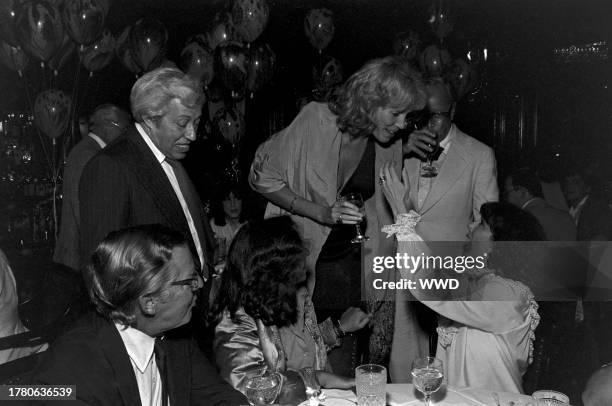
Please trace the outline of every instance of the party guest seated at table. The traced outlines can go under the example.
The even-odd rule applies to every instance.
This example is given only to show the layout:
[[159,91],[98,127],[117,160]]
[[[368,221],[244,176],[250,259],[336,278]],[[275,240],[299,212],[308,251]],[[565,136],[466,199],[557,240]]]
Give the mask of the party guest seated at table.
[[220,378],[215,369],[196,346],[186,328],[178,328],[189,323],[196,298],[195,292],[202,287],[202,280],[195,267],[192,255],[182,234],[160,225],[147,225],[112,232],[100,243],[93,254],[85,276],[88,278],[89,294],[97,312],[86,316],[54,342],[33,378],[34,384],[57,385],[76,385],[76,404],[85,405],[131,406],[136,405],[246,405],[246,399]]
[[[414,280],[416,289],[410,291],[416,298],[441,316],[438,329],[439,336],[436,357],[443,360],[446,380],[449,385],[522,393],[522,378],[532,359],[534,332],[539,322],[538,306],[528,285],[532,280],[531,276],[537,274],[531,253],[532,242],[544,240],[544,232],[535,218],[528,213],[508,203],[484,203],[480,208],[481,222],[469,235],[470,240],[463,255],[481,259],[483,266],[462,272],[451,270],[452,277],[459,281],[459,289],[450,300],[440,300],[443,292],[434,290],[422,290],[417,279],[440,276],[439,270],[419,269],[414,273],[401,271],[403,278]],[[379,174],[379,180],[396,219],[396,224],[385,229],[390,233],[395,233],[398,241],[398,253],[415,256],[432,255],[430,249],[414,231],[419,215],[411,209],[408,197],[410,187],[406,169],[401,180],[391,165],[384,165]]]
[[[305,266],[307,253],[290,217],[278,217],[249,223],[240,229],[230,249],[227,266],[221,277],[221,288],[211,309],[211,314],[217,321],[213,350],[221,376],[238,389],[244,391],[244,380],[250,371],[266,367],[283,375],[283,385],[277,403],[286,404],[296,404],[305,399],[306,386],[347,389],[354,385],[354,380],[336,375],[331,372],[327,359],[327,351],[340,344],[342,335],[359,330],[367,324],[369,317],[358,308],[350,308],[344,312],[340,320],[333,321],[328,319],[318,325],[307,287],[307,272]],[[342,287],[338,285],[338,294],[342,294]]]

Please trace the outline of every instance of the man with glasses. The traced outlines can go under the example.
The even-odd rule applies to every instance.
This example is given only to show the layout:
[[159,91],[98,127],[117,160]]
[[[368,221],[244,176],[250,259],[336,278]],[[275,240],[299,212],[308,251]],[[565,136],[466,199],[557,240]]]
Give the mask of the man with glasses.
[[207,279],[211,268],[214,243],[213,234],[199,198],[180,161],[188,153],[191,142],[195,140],[204,98],[201,84],[175,68],[160,68],[147,73],[138,79],[131,90],[130,101],[135,124],[129,127],[125,136],[91,160],[85,168],[80,185],[80,203],[82,225],[81,256],[84,260],[108,232],[126,227],[144,224],[159,223],[184,233],[202,276]]
[[[407,117],[408,127],[414,129],[404,144],[404,166],[408,168],[410,187],[410,200],[421,217],[415,231],[427,242],[445,242],[429,245],[445,252],[437,252],[442,255],[461,255],[463,245],[471,229],[480,222],[480,207],[484,202],[498,201],[498,187],[496,177],[496,163],[494,153],[491,148],[462,132],[453,122],[456,104],[448,85],[441,78],[432,78],[427,83],[427,108],[419,114]],[[391,355],[390,372],[394,382],[407,382],[411,379],[409,370],[404,367],[413,361],[406,359],[405,354],[409,354],[410,341],[405,338],[411,333],[405,330],[410,326],[409,297],[396,302],[395,328]],[[436,348],[435,338],[436,316],[424,309],[419,309],[431,332],[430,351]]]
[[246,399],[219,377],[216,370],[197,347],[188,330],[182,327],[189,323],[196,300],[196,292],[203,286],[201,278],[183,234],[163,226],[157,224],[129,228],[110,233],[97,247],[85,272],[90,298],[96,310],[78,321],[54,342],[33,377],[33,383],[48,385],[75,385],[77,404],[118,406],[147,405],[157,406],[202,405],[235,405],[246,404]]
[[80,140],[72,149],[68,156],[66,166],[63,174],[62,203],[61,222],[59,236],[56,242],[53,258],[54,262],[62,264],[78,273],[80,262],[79,252],[80,234],[79,183],[83,169],[92,157],[125,132],[131,121],[127,112],[112,104],[104,104],[97,107],[89,117],[89,133]]

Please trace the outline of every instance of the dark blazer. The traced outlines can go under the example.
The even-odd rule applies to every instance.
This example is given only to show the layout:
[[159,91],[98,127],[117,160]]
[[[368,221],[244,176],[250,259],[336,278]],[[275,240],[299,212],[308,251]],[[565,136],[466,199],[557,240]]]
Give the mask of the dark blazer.
[[580,210],[577,227],[577,239],[580,241],[602,240],[607,241],[612,240],[612,213],[605,201],[589,196]]
[[66,165],[63,176],[61,222],[59,236],[56,242],[53,259],[55,262],[63,264],[75,270],[79,270],[80,260],[79,256],[80,234],[80,225],[79,194],[79,183],[84,166],[103,148],[91,136],[87,135],[77,144],[72,149],[68,156]]
[[[33,384],[56,385],[76,385],[76,393],[77,401],[65,401],[66,405],[132,406],[141,404],[137,382],[129,356],[122,340],[114,324],[95,313],[90,313],[81,319],[55,341],[45,355],[41,364],[33,374]],[[188,335],[184,334],[187,329],[179,329],[168,333],[162,343],[167,359],[168,391],[171,406],[202,405],[238,405],[247,403],[245,398],[219,377],[215,368],[211,365]],[[51,401],[51,405],[60,403]]]
[[[194,257],[198,261],[197,251],[185,216],[179,201],[161,165],[133,125],[125,136],[110,144],[87,164],[82,174],[79,189],[81,224],[81,266],[86,264],[97,245],[109,232],[131,226],[155,223],[160,223],[182,232],[186,235]],[[211,269],[214,246],[214,237],[207,217],[191,183],[192,194],[197,200],[198,213],[191,213],[194,220],[207,264],[202,268],[206,271]]]
[[536,197],[524,207],[524,210],[532,214],[538,220],[544,231],[548,241],[576,241],[576,227],[574,221],[568,212],[556,208],[551,206],[542,198]]

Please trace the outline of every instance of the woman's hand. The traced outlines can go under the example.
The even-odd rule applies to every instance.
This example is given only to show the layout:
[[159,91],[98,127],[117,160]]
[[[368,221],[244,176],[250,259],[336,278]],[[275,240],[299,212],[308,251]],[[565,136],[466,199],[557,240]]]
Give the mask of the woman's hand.
[[346,224],[353,225],[359,223],[363,220],[364,215],[357,206],[349,202],[341,200],[337,200],[333,206],[325,208],[319,222],[327,225],[342,224]]
[[357,331],[361,329],[367,325],[370,319],[370,315],[367,314],[360,309],[355,307],[349,307],[342,315],[340,319],[341,328],[343,329],[345,333],[351,333]]
[[395,217],[399,214],[408,212],[408,205],[407,201],[409,197],[410,187],[408,170],[405,166],[402,173],[402,179],[400,179],[391,162],[386,162],[381,167],[379,175],[379,180],[384,194],[390,206]]

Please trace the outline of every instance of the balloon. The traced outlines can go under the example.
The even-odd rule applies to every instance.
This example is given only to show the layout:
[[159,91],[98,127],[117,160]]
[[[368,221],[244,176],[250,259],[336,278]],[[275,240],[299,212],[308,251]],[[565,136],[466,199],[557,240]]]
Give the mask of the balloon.
[[139,74],[140,70],[139,66],[135,63],[132,57],[131,53],[129,49],[129,36],[131,28],[132,27],[128,26],[123,31],[116,41],[116,47],[115,51],[118,59],[122,62],[123,66],[131,72],[135,74]]
[[209,47],[197,39],[194,39],[187,44],[181,53],[180,58],[180,65],[183,71],[192,76],[200,80],[204,86],[207,86],[213,78],[214,74],[214,61],[213,54]]
[[27,52],[44,62],[50,59],[59,49],[62,43],[64,32],[62,25],[60,14],[57,9],[45,1],[33,1],[24,3],[23,9],[18,22],[18,30],[21,37],[21,43]]
[[429,45],[422,53],[420,57],[420,68],[431,76],[440,76],[445,68],[451,63],[451,57],[448,51],[436,45]]
[[168,35],[166,28],[160,21],[146,17],[137,21],[131,29],[129,37],[129,48],[133,59],[138,66],[145,72],[157,67],[165,58]]
[[29,61],[28,57],[22,49],[17,47],[12,46],[1,40],[0,45],[0,61],[8,68],[19,73],[19,76],[22,76],[22,71],[25,67]]
[[415,59],[418,55],[421,46],[421,42],[417,33],[411,30],[403,32],[396,35],[393,46],[393,50],[395,55],[403,56],[409,60]]
[[232,18],[232,16],[228,13],[221,12],[215,15],[211,28],[206,34],[206,42],[211,50],[215,50],[218,45],[224,42],[238,39],[237,36]]
[[225,106],[216,111],[212,121],[214,130],[217,130],[230,144],[235,145],[240,141],[245,132],[246,128],[244,116],[236,107],[229,107]]
[[151,69],[162,68],[166,68],[179,69],[177,65],[172,61],[168,59],[165,59],[161,60],[158,66],[156,66],[153,68]]
[[440,41],[442,42],[452,31],[454,27],[454,18],[450,11],[450,5],[449,1],[443,0],[438,0],[437,3],[432,5],[429,9],[428,23],[429,23],[433,31]]
[[103,29],[105,19],[109,9],[109,5],[108,0],[66,0],[62,14],[63,21],[67,32],[76,43],[83,45],[90,45],[99,37]]
[[464,59],[457,59],[452,64],[447,74],[447,78],[453,89],[456,95],[456,100],[460,99],[471,90],[468,86],[473,85],[472,75],[475,75],[472,68]]
[[235,0],[232,7],[232,18],[236,30],[246,42],[253,42],[263,31],[267,23],[269,16],[269,9],[265,0]]
[[473,65],[480,65],[486,62],[488,58],[488,50],[485,45],[478,42],[469,42],[466,53],[466,57],[469,63]]
[[343,82],[343,68],[341,62],[337,58],[331,57],[326,57],[322,66],[323,66],[320,70],[315,68],[313,71],[314,76],[313,81],[316,88],[321,89],[328,89]]
[[251,47],[249,51],[248,64],[247,89],[252,92],[255,92],[259,90],[272,79],[276,63],[276,56],[268,44],[259,44]]
[[305,33],[312,46],[320,51],[328,46],[334,35],[335,30],[332,11],[323,8],[321,9],[313,9],[309,11],[304,20],[304,27]]
[[215,64],[214,66],[215,72],[227,89],[231,91],[235,98],[240,98],[244,91],[244,87],[247,76],[247,58],[246,49],[241,43],[235,42],[228,42],[218,46],[215,52]]
[[35,100],[34,107],[34,122],[44,134],[53,139],[60,137],[66,130],[70,121],[71,100],[67,94],[60,90],[51,89],[39,93]]
[[82,60],[83,66],[90,72],[98,71],[104,68],[109,64],[113,57],[116,44],[115,39],[109,30],[105,30],[99,40],[85,48]]
[[75,44],[68,35],[64,32],[64,37],[61,45],[59,49],[53,57],[49,60],[48,65],[52,69],[56,72],[67,62],[69,58],[76,48]]
[[20,43],[17,25],[18,17],[21,11],[21,7],[17,0],[2,0],[0,3],[0,39],[12,46],[20,46]]

